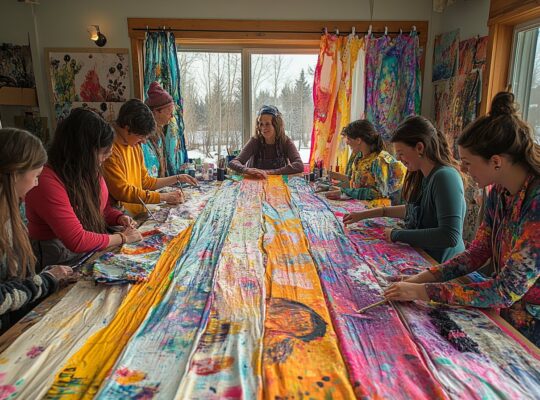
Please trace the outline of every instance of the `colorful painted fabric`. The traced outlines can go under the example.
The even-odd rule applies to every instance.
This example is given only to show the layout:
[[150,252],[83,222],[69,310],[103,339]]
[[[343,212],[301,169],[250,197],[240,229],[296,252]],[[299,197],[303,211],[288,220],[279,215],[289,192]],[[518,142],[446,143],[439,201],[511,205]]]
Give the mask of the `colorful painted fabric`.
[[[348,367],[350,378],[358,398],[402,398],[405,392],[409,398],[421,399],[448,398],[431,374],[415,344],[410,338],[393,307],[385,305],[381,306],[383,311],[373,312],[364,316],[358,315],[355,311],[382,298],[382,289],[367,263],[356,252],[354,248],[346,237],[342,227],[328,206],[312,192],[302,179],[297,178],[289,180],[293,205],[299,210],[304,230],[309,240],[310,252],[315,262],[325,296],[327,298],[334,326],[340,342],[340,347]],[[403,369],[402,365],[408,365],[407,369]]]
[[[316,161],[322,161],[326,168],[339,166],[341,171],[345,171],[349,150],[340,135],[342,130],[351,120],[351,115],[358,119],[363,116],[364,104],[360,100],[364,97],[357,92],[364,90],[363,67],[365,58],[364,39],[351,35],[343,37],[325,33],[321,38],[319,56],[315,72],[314,85],[314,118],[311,143],[310,163],[312,167]],[[351,111],[351,101],[357,109]]]
[[126,286],[106,288],[98,287],[91,281],[80,281],[67,293],[59,303],[43,316],[41,320],[19,336],[0,356],[0,399],[14,398],[27,399],[42,398],[47,392],[54,379],[55,374],[92,334],[108,325],[113,318],[128,291]]
[[[288,188],[279,176],[270,176],[265,187],[266,201],[263,208],[265,232],[263,240],[263,246],[266,257],[266,288],[267,298],[263,348],[263,395],[265,399],[319,398],[350,399],[354,397],[353,386],[348,376],[347,370],[325,299],[316,267],[310,253],[308,238],[304,234],[298,212],[291,200]],[[299,180],[305,184],[304,180],[293,177],[290,181]]]
[[[174,267],[179,254],[184,250],[191,235],[191,229],[188,229],[172,241],[160,259],[159,264],[147,283],[132,287],[122,305],[110,323],[104,328],[92,335],[80,349],[74,354],[57,374],[53,383],[47,393],[47,398],[78,399],[89,399],[94,398],[106,376],[123,350],[125,345],[142,323],[149,311],[153,312],[170,286],[170,274]],[[129,382],[134,378],[126,375],[124,379]]]
[[[537,322],[540,318],[540,258],[539,254],[540,244],[540,178],[531,173],[517,194],[511,196],[504,188],[496,186],[491,191],[487,199],[484,220],[478,231],[475,239],[466,251],[443,264],[431,268],[432,273],[445,283],[427,284],[426,289],[431,300],[443,303],[493,308],[501,307],[505,308],[503,315],[510,323],[536,345],[540,347],[540,326]],[[494,261],[496,274],[491,278],[483,282],[464,285],[450,280],[464,275],[481,267],[490,258]]]
[[[173,32],[162,32],[147,32],[145,40],[144,69],[144,88],[143,92],[145,96],[151,83],[157,81],[173,98],[176,106],[171,120],[165,129],[164,136],[164,144],[165,156],[167,164],[167,175],[179,174],[182,169],[182,165],[188,160],[184,134],[183,107],[183,103],[181,95],[180,84],[179,68],[176,44]],[[149,172],[154,166],[154,161],[149,158],[148,162],[152,164]],[[151,150],[146,147],[147,153]]]
[[240,186],[227,181],[208,204],[193,226],[189,242],[171,271],[171,281],[164,296],[140,326],[126,346],[121,357],[117,361],[97,397],[101,399],[142,397],[152,395],[158,398],[169,399],[173,398],[187,369],[190,356],[195,349],[209,321],[209,310],[214,276],[219,258],[236,206],[240,190]]
[[366,103],[365,108],[366,118],[374,124],[377,130],[385,140],[389,140],[391,133],[407,116],[419,114],[420,110],[421,90],[421,80],[419,63],[420,59],[420,52],[418,34],[400,35],[393,39],[385,35],[379,38],[371,38],[366,41]]
[[[405,166],[390,154],[384,150],[378,153],[374,152],[364,157],[357,155],[352,159],[353,161],[347,169],[347,173],[350,177],[350,188],[346,189],[342,189],[342,192],[355,199],[363,200],[390,199],[395,199],[395,203],[399,203],[400,194],[406,171]],[[383,205],[391,205],[389,201]]]
[[199,190],[191,189],[185,189],[186,201],[174,207],[165,206],[153,212],[154,219],[150,219],[139,229],[144,237],[141,242],[123,245],[119,251],[105,253],[93,264],[93,276],[96,282],[110,284],[136,283],[145,282],[154,268],[165,247],[170,240],[193,223],[217,189],[215,185],[201,183]]
[[165,177],[167,174],[167,164],[164,152],[163,151],[163,135],[160,133],[154,133],[155,137],[150,137],[145,143],[141,143],[141,147],[143,154],[144,162],[150,176],[153,177]]
[[437,81],[451,78],[451,77],[455,76],[458,68],[459,44],[460,31],[458,29],[453,31],[443,33],[435,36],[434,44],[433,61],[432,81]]
[[[457,308],[440,308],[417,303],[393,303],[419,346],[430,369],[450,397],[455,398],[537,398],[540,385],[540,375],[537,371],[540,358],[540,353],[531,351],[527,346],[521,346],[500,323],[493,321],[481,310]],[[377,218],[359,222],[345,231],[382,285],[389,275],[414,274],[430,267],[429,262],[410,246],[387,242],[384,238],[383,231],[384,227],[394,227],[397,220],[388,218]],[[337,202],[331,201],[330,204],[335,215],[341,219],[344,212],[361,211],[366,206],[359,202]],[[440,321],[440,314],[445,314],[445,321]],[[448,330],[447,324],[454,325]],[[433,310],[439,310],[434,316]]]
[[189,367],[178,388],[175,398],[184,399],[211,399],[234,398],[255,399],[262,397],[261,361],[265,308],[265,269],[261,241],[263,230],[261,217],[263,196],[263,181],[246,179],[241,182],[242,201],[237,203],[237,207],[221,252],[216,270],[209,312],[209,319],[203,334],[197,336],[197,346],[190,358]]

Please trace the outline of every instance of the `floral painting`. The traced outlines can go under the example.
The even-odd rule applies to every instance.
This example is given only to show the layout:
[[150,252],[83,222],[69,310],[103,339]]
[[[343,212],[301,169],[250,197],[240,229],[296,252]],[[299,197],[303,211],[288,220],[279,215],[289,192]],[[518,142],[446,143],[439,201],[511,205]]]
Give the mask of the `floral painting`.
[[127,49],[110,49],[97,51],[93,49],[49,49],[47,53],[47,59],[49,70],[51,98],[55,112],[56,122],[60,121],[68,115],[72,108],[79,107],[87,107],[97,112],[110,122],[114,120],[121,105],[130,97],[129,74],[129,61]]

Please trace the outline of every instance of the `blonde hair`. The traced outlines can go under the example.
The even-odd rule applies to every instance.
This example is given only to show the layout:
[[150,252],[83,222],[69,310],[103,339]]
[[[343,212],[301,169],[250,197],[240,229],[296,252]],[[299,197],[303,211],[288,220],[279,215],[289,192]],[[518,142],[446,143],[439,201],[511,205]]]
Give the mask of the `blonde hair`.
[[[19,200],[15,188],[15,182],[17,177],[29,171],[42,167],[47,162],[47,154],[40,140],[29,132],[12,128],[0,129],[0,220],[3,225],[7,220],[12,226],[0,226],[0,258],[5,258],[9,276],[14,277],[25,278],[29,272],[34,275],[34,267],[36,260],[31,247],[26,228],[22,220],[19,209]],[[8,230],[11,229],[11,236]]]

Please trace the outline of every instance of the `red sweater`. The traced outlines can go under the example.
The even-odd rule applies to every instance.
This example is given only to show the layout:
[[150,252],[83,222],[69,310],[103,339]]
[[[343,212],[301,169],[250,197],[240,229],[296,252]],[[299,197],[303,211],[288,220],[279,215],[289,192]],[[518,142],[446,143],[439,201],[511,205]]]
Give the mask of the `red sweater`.
[[[29,233],[30,238],[34,240],[49,240],[57,238],[71,251],[77,253],[84,253],[98,248],[100,250],[106,248],[109,242],[108,234],[95,233],[85,230],[78,219],[71,205],[65,186],[57,175],[49,166],[45,166],[39,178],[39,185],[31,190],[27,195],[25,199]],[[99,182],[101,189],[101,199],[100,210],[108,225],[117,225],[118,218],[123,214],[119,211],[111,207],[108,201],[108,191],[104,180],[101,176]]]

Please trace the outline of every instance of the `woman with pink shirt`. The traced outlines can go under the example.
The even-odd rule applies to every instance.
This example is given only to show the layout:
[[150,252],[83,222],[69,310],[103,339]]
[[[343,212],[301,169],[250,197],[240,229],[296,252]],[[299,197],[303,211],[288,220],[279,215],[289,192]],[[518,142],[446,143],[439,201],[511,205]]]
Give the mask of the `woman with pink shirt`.
[[[30,191],[26,197],[26,209],[29,233],[38,264],[42,267],[53,264],[71,264],[76,262],[84,253],[142,240],[141,234],[135,228],[136,224],[130,217],[111,207],[108,200],[108,191],[101,172],[101,165],[110,155],[114,137],[114,129],[95,112],[81,108],[75,108],[58,126],[48,153],[48,161],[40,177],[40,185]],[[109,235],[107,228],[111,226],[122,226],[124,230]]]

